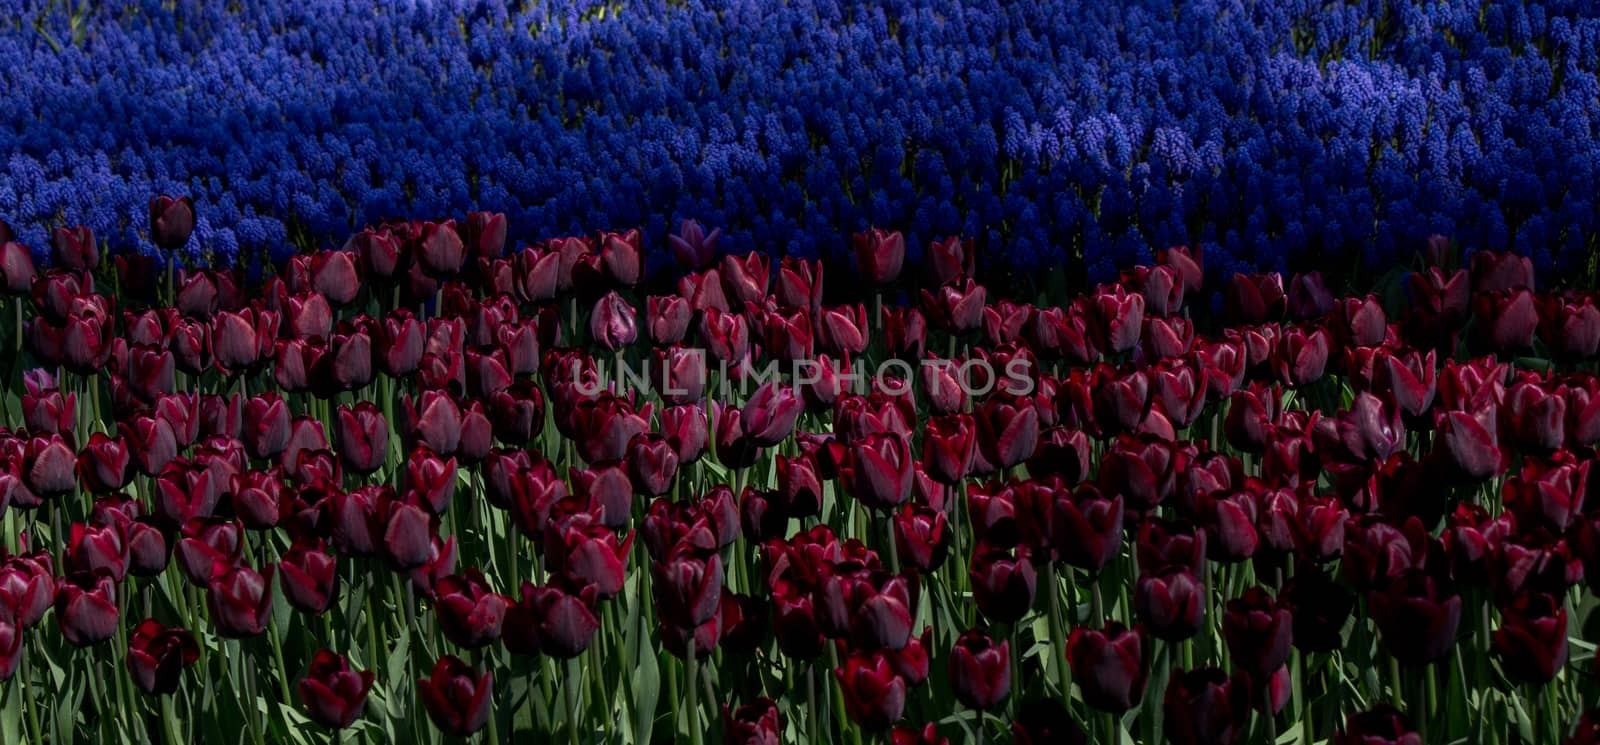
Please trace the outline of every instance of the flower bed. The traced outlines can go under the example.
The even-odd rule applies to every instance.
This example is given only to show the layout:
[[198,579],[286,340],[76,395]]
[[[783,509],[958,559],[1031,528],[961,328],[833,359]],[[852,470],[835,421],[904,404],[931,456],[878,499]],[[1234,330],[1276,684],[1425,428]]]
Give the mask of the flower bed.
[[[10,385],[0,443],[0,699],[6,741],[214,741],[243,731],[254,741],[435,741],[442,735],[597,742],[958,741],[1247,743],[1298,733],[1302,742],[1597,742],[1591,592],[1600,574],[1600,516],[1589,477],[1600,435],[1600,315],[1590,294],[1538,291],[1529,259],[1480,251],[1460,268],[1458,247],[1436,240],[1391,296],[1335,293],[1318,274],[1218,274],[1201,252],[1178,247],[1087,292],[1033,304],[972,280],[972,242],[935,240],[915,265],[902,234],[874,229],[853,235],[851,264],[723,252],[718,233],[687,222],[661,247],[632,232],[552,239],[509,253],[505,215],[474,212],[461,221],[383,223],[361,230],[342,249],[297,255],[258,285],[231,271],[178,271],[136,254],[105,261],[89,229],[57,229],[44,271],[19,242],[0,241]],[[152,199],[144,232],[168,253],[194,239],[191,201]],[[1189,299],[1215,290],[1225,316],[1190,315]],[[672,255],[676,273],[646,272],[649,250]],[[884,294],[920,297],[911,305],[881,305]]]

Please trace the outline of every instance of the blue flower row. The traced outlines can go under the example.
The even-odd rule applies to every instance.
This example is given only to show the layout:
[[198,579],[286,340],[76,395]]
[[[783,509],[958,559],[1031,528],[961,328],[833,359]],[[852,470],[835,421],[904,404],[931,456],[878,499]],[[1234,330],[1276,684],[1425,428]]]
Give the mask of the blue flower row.
[[152,193],[192,193],[201,217],[186,260],[248,263],[304,245],[328,245],[380,217],[459,214],[473,207],[507,212],[517,239],[638,226],[656,247],[681,217],[724,227],[726,248],[841,256],[851,232],[873,225],[904,230],[914,248],[946,233],[973,235],[988,258],[1016,268],[1069,263],[1100,279],[1168,244],[1203,243],[1213,270],[1394,265],[1433,233],[1448,233],[1470,248],[1522,251],[1546,274],[1583,268],[1596,244],[1600,158],[1600,6],[1587,2],[1232,0],[1008,3],[895,0],[870,6],[836,0],[681,2],[417,2],[148,0],[126,3],[0,0],[0,158],[0,212],[37,251],[52,225],[87,223],[116,250],[151,250],[136,219]]

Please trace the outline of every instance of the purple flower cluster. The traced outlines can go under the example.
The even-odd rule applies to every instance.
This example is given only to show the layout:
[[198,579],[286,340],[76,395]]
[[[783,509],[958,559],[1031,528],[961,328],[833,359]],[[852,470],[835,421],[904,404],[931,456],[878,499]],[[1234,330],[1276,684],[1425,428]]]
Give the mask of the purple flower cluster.
[[1542,274],[1583,268],[1596,247],[1596,149],[1600,7],[1574,0],[1482,4],[1465,0],[1412,4],[1287,1],[1246,6],[1225,0],[1101,4],[890,2],[869,9],[831,0],[759,1],[504,4],[472,0],[372,9],[335,0],[74,4],[5,0],[0,12],[17,30],[1,35],[0,213],[37,252],[54,226],[87,224],[116,251],[151,249],[147,237],[129,220],[151,192],[195,194],[199,216],[186,264],[257,265],[300,246],[326,247],[382,217],[501,211],[524,237],[637,227],[657,246],[683,217],[725,227],[725,248],[841,258],[849,249],[839,236],[874,224],[902,229],[914,256],[935,236],[974,235],[987,262],[1014,268],[1068,264],[1097,282],[1149,257],[1148,246],[1200,244],[1217,272],[1390,267],[1429,234],[1452,234],[1466,247],[1528,254]]

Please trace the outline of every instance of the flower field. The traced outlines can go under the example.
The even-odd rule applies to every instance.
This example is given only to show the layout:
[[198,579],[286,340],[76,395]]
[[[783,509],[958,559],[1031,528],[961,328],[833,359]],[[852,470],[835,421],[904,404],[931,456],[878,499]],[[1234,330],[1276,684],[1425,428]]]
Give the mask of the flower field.
[[[856,233],[849,265],[721,251],[719,232],[685,221],[664,246],[645,247],[637,230],[512,245],[505,215],[475,211],[461,220],[386,222],[356,232],[341,249],[301,254],[255,285],[234,269],[177,269],[137,254],[106,258],[89,228],[56,228],[46,269],[8,235],[0,252],[12,381],[0,444],[5,557],[0,564],[0,719],[7,741],[433,742],[458,737],[596,742],[1274,742],[1596,742],[1592,580],[1600,577],[1600,515],[1589,477],[1600,436],[1600,312],[1589,293],[1539,290],[1529,259],[1428,241],[1384,294],[1335,294],[1320,273],[1214,276],[1201,252],[1178,246],[1080,295],[1033,303],[975,281],[973,241],[936,240],[914,266],[899,232]],[[148,239],[169,253],[193,240],[194,202],[162,196],[149,202]],[[641,269],[647,250],[668,253],[681,269],[653,277]],[[1190,313],[1191,297],[1221,296],[1223,317]]]
[[406,3],[0,0],[0,562],[0,743],[372,743],[767,744],[1600,745],[1600,427],[1600,5],[1575,1],[1083,2],[455,0]]

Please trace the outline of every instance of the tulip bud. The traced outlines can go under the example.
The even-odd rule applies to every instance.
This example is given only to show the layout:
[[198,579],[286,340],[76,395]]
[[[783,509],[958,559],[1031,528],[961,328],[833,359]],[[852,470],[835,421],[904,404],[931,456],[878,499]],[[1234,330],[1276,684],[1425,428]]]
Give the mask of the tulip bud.
[[465,737],[475,733],[485,725],[492,714],[493,700],[493,675],[488,670],[479,675],[473,668],[454,656],[446,655],[437,662],[429,677],[417,680],[417,690],[432,721],[445,735]]
[[1083,627],[1072,629],[1066,644],[1066,656],[1087,705],[1097,710],[1120,714],[1138,705],[1143,693],[1147,676],[1144,646],[1144,630],[1140,627],[1127,629],[1119,623],[1111,622],[1102,629]]
[[969,630],[957,638],[949,659],[949,678],[957,700],[970,708],[981,710],[989,709],[1004,699],[1010,690],[1010,656],[1008,642],[996,643],[988,637],[975,630]]

